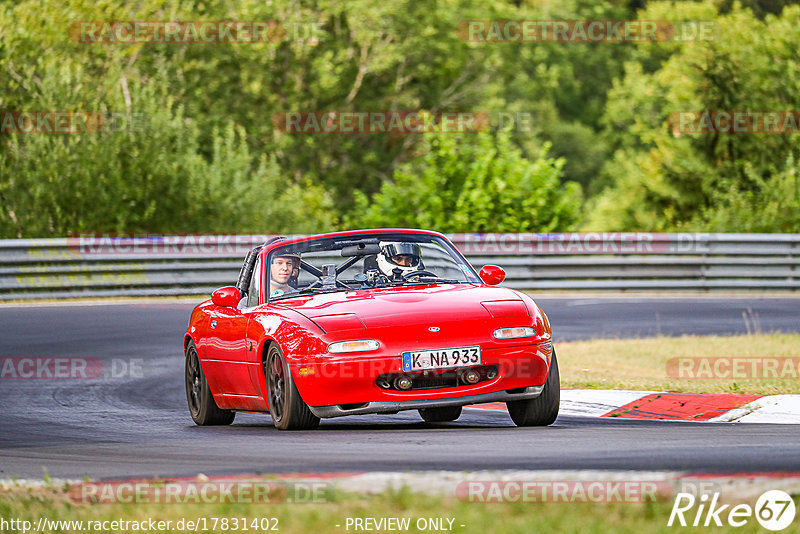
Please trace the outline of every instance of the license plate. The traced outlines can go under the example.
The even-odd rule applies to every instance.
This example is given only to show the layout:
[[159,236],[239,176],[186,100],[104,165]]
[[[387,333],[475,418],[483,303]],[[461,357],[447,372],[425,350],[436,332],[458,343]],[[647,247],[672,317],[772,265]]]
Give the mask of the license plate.
[[477,365],[481,364],[481,351],[480,346],[470,346],[464,347],[419,351],[402,352],[403,371],[412,371],[430,369],[450,368],[455,367]]

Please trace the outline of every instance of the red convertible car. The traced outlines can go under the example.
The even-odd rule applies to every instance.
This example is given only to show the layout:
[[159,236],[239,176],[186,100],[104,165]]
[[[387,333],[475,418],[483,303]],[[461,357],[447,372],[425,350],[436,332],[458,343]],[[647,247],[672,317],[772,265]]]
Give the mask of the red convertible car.
[[498,286],[506,275],[500,267],[488,265],[477,272],[444,235],[430,231],[398,229],[341,232],[298,238],[275,238],[248,253],[235,286],[221,288],[193,310],[184,339],[186,393],[191,416],[197,425],[230,425],[237,412],[270,414],[277,429],[312,429],[324,418],[361,414],[392,414],[404,410],[418,410],[424,421],[439,422],[457,420],[464,405],[505,401],[512,420],[519,426],[550,425],[557,418],[560,396],[558,367],[547,316],[528,295]]

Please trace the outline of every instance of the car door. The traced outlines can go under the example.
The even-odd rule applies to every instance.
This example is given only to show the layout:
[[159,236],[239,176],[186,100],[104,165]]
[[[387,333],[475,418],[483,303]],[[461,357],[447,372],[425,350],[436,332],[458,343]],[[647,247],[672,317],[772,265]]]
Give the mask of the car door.
[[246,403],[247,409],[258,411],[264,411],[268,410],[267,404],[262,392],[264,388],[264,376],[259,348],[259,343],[263,336],[264,331],[260,324],[253,319],[258,315],[264,315],[263,311],[254,311],[256,307],[263,302],[262,287],[266,275],[262,271],[263,263],[260,257],[255,264],[246,297],[246,308],[245,313],[248,317],[247,328],[245,342],[246,346],[243,355],[243,362],[249,373],[247,380],[248,387],[246,391],[242,387],[241,400]]
[[[246,398],[254,395],[247,357],[247,326],[249,318],[249,306],[253,302],[247,294],[248,300],[241,302],[239,307],[234,308],[215,305],[212,310],[208,330],[207,359],[204,363],[209,384],[216,395],[223,395],[231,398],[221,401],[228,407],[238,407],[245,408],[249,403]],[[258,279],[260,261],[258,261],[254,269],[253,279]],[[242,406],[237,400],[245,401]],[[258,298],[256,293],[256,305]]]
[[208,332],[207,364],[206,373],[212,375],[216,389],[215,393],[224,394],[238,394],[249,389],[249,375],[244,363],[247,321],[247,317],[240,309],[217,306],[212,312]]

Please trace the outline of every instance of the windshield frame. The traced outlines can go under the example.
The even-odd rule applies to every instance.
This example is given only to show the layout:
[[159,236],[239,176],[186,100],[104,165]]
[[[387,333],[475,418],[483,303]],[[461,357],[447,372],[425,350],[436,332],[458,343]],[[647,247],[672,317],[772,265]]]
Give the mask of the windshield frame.
[[[278,302],[292,298],[324,293],[341,293],[349,291],[442,284],[481,284],[481,278],[476,270],[446,236],[433,232],[392,230],[327,234],[294,240],[284,240],[277,242],[267,250],[263,250],[262,293],[264,303]],[[467,266],[461,268],[467,280],[442,279],[438,282],[430,277],[431,282],[422,282],[418,280],[366,288],[360,287],[328,289],[317,286],[318,291],[307,292],[303,288],[296,292],[270,297],[270,270],[273,258],[278,252],[285,253],[287,249],[301,254],[309,252],[331,250],[335,245],[345,242],[356,242],[373,239],[378,242],[387,241],[408,241],[424,244],[436,243],[452,258],[454,266]],[[301,260],[301,270],[319,277],[320,275],[310,270],[320,271],[320,267]],[[349,257],[341,256],[341,262],[345,261]],[[358,259],[354,264],[364,260]]]

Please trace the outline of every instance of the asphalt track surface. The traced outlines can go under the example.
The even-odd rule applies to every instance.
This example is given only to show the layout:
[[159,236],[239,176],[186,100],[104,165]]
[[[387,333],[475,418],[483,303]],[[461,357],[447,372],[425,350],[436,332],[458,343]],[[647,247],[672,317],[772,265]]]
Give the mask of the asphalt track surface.
[[[203,428],[194,426],[187,412],[183,381],[182,336],[192,303],[142,302],[134,304],[0,307],[0,357],[96,357],[120,375],[90,380],[0,380],[0,478],[16,477],[109,478],[144,476],[217,475],[242,473],[343,472],[423,470],[546,469],[683,470],[693,472],[800,471],[800,442],[796,426],[784,425],[690,423],[589,418],[563,416],[548,428],[516,428],[504,411],[467,409],[456,423],[425,425],[415,411],[389,416],[357,416],[323,421],[318,431],[281,433],[272,427],[270,417],[240,413],[231,427]],[[538,300],[550,317],[557,340],[664,335],[746,333],[750,330],[800,332],[800,299],[792,298],[543,298]],[[124,366],[134,362],[134,373]]]

